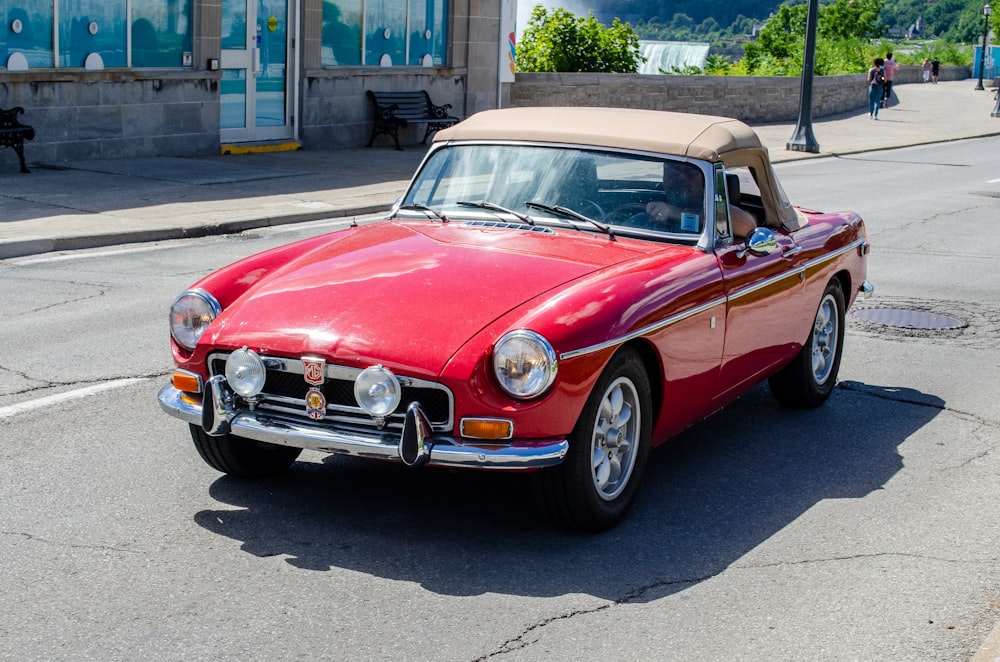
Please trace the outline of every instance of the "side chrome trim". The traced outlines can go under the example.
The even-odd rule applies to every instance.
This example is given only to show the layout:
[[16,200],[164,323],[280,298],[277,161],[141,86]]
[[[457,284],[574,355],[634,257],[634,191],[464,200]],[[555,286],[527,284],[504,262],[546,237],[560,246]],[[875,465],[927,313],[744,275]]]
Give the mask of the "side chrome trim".
[[805,267],[798,267],[796,268],[765,280],[753,285],[737,291],[731,294],[727,298],[728,303],[771,286],[775,283],[779,282],[793,276],[799,279],[805,274]]
[[619,345],[634,339],[660,330],[715,307],[726,303],[727,297],[720,297],[714,300],[670,317],[666,319],[639,329],[624,336],[606,341],[599,344],[575,350],[568,351],[559,355],[560,360],[565,360],[595,352]]
[[846,253],[857,249],[865,243],[863,239],[858,239],[833,252],[813,259],[807,262],[803,266],[806,270],[830,261]]
[[[227,410],[224,404],[215,404],[214,417],[222,410],[222,417],[228,420],[229,433],[246,439],[328,453],[444,467],[513,470],[535,469],[560,464],[565,458],[569,445],[566,439],[552,439],[535,445],[523,442],[519,445],[489,444],[472,444],[444,434],[430,434],[425,420],[421,426],[419,406],[413,403],[407,415],[416,427],[412,431],[404,430],[402,435],[364,430],[333,429],[268,415],[262,411]],[[203,403],[195,396],[178,391],[168,384],[158,393],[158,400],[163,411],[190,424],[202,425]]]
[[811,260],[800,266],[749,287],[719,298],[697,307],[622,336],[594,345],[561,353],[558,359],[565,360],[600,351],[623,344],[637,338],[660,330],[719,305],[726,304],[770,286],[786,278],[795,277],[802,279],[806,271],[830,261],[846,253],[857,249],[867,243],[863,240],[858,239],[832,253]]

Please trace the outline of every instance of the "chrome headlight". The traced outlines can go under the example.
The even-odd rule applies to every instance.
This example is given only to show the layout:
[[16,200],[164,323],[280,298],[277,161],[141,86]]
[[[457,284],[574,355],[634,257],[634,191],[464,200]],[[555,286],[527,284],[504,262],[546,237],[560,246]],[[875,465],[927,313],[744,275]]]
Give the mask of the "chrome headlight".
[[548,341],[538,333],[523,329],[513,331],[503,336],[496,344],[493,351],[493,365],[494,373],[500,385],[508,394],[520,399],[530,399],[544,394],[554,381],[557,373],[557,358],[554,350]]
[[376,365],[363,370],[356,379],[354,390],[356,399],[360,407],[373,417],[385,417],[395,411],[401,399],[401,386],[399,381],[392,372],[380,365]]
[[207,327],[221,312],[221,307],[217,300],[210,294],[202,290],[196,289],[186,291],[179,295],[173,302],[170,309],[170,331],[172,336],[177,343],[188,350],[193,350]]
[[260,393],[264,386],[266,379],[266,369],[263,361],[258,354],[245,347],[230,354],[226,361],[225,372],[227,382],[234,392],[244,398],[250,398]]

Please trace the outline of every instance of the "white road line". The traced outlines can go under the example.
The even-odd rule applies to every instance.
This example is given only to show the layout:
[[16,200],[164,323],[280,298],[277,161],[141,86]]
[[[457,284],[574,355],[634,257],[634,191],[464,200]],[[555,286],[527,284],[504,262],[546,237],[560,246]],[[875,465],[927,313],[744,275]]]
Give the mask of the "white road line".
[[124,387],[150,379],[151,378],[127,378],[97,384],[80,389],[57,394],[4,407],[0,407],[0,419],[16,415],[31,410],[87,397],[105,391]]
[[158,251],[176,248],[176,246],[159,244],[152,246],[131,247],[109,250],[93,250],[81,249],[80,251],[55,254],[47,254],[41,257],[10,258],[8,261],[19,266],[26,266],[75,260],[108,257]]

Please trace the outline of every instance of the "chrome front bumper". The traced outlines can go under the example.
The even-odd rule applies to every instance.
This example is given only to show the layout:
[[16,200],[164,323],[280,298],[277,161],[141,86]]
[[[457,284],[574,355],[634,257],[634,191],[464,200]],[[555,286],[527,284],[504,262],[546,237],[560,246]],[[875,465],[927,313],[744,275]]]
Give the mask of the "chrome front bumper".
[[206,385],[203,401],[194,395],[182,392],[167,384],[158,394],[160,407],[168,414],[192,424],[203,427],[208,434],[215,436],[227,434],[263,442],[335,454],[400,461],[411,466],[429,465],[434,466],[507,470],[532,469],[556,465],[562,462],[568,450],[568,440],[548,440],[542,443],[499,445],[484,443],[480,445],[433,432],[418,403],[412,403],[408,407],[401,435],[375,431],[334,429],[278,417],[261,412],[233,408],[223,380],[211,379]]

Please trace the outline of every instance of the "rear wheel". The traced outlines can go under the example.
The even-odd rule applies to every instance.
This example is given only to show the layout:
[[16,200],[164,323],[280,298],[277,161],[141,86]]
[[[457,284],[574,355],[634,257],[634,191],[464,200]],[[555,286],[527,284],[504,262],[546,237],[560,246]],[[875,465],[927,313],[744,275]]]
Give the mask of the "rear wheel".
[[203,460],[218,471],[234,476],[248,478],[261,478],[276,475],[288,469],[301,453],[301,449],[260,442],[231,435],[209,436],[200,426],[190,425],[190,431],[195,446]]
[[833,280],[827,286],[819,305],[810,335],[795,360],[768,380],[771,390],[778,402],[784,406],[803,408],[817,407],[825,402],[834,388],[841,360],[845,320],[845,300],[839,281]]
[[618,353],[610,362],[592,392],[569,439],[569,450],[563,464],[534,473],[535,496],[540,508],[560,525],[591,532],[606,530],[620,521],[633,501],[643,474],[649,449],[651,426],[651,404],[649,380],[639,357],[635,352],[627,349]]

